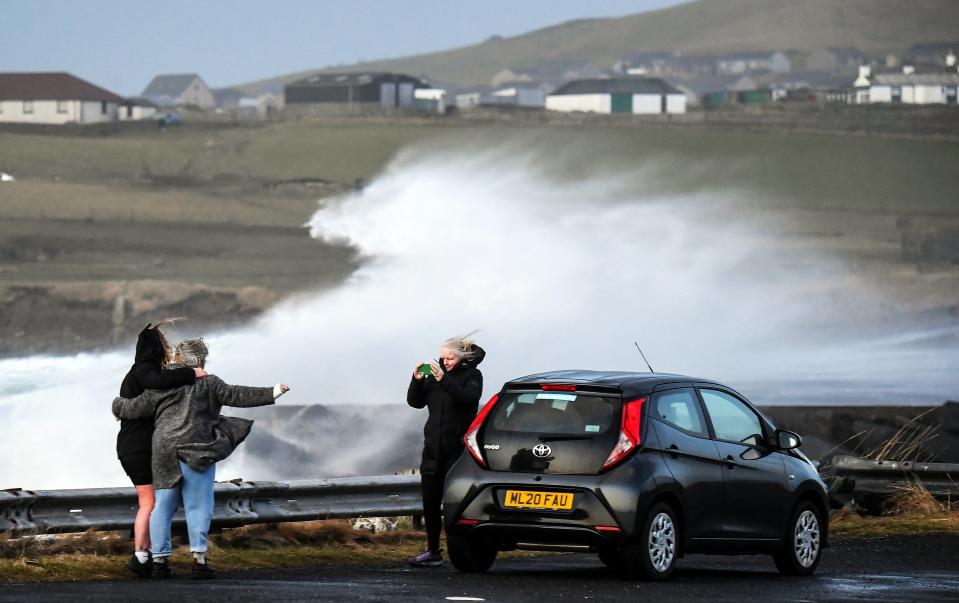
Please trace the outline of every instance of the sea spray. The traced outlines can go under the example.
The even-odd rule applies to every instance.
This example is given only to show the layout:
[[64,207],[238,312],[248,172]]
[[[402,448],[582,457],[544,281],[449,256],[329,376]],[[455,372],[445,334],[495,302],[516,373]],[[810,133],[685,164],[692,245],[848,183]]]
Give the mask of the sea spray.
[[[663,165],[642,165],[629,172],[558,178],[547,149],[502,148],[436,152],[418,148],[402,154],[366,189],[324,202],[307,225],[315,238],[349,242],[366,260],[339,288],[294,296],[242,329],[208,335],[211,351],[209,369],[230,383],[268,386],[281,380],[293,386],[283,404],[402,404],[413,365],[435,357],[444,338],[478,328],[477,339],[486,349],[484,400],[506,379],[533,372],[563,368],[645,370],[632,341],[638,340],[656,370],[718,379],[740,388],[756,401],[836,402],[838,398],[882,403],[905,371],[918,370],[938,380],[909,384],[914,392],[935,397],[956,391],[957,353],[937,354],[920,347],[909,352],[831,336],[832,326],[850,320],[857,308],[841,299],[870,300],[871,286],[848,277],[830,257],[782,244],[771,225],[740,209],[745,199],[753,208],[762,203],[744,189],[667,194],[650,179],[670,177]],[[30,358],[0,362],[0,380],[8,392],[0,400],[0,487],[68,487],[125,485],[113,448],[117,427],[108,409],[133,355],[128,351],[63,358]],[[371,429],[331,453],[326,468],[331,473],[363,473],[363,462],[377,445],[389,456],[395,425],[373,421]],[[222,465],[219,478],[283,479],[283,459],[243,464],[244,453]],[[309,450],[310,438],[300,437],[296,444]],[[311,437],[324,439],[323,426]]]

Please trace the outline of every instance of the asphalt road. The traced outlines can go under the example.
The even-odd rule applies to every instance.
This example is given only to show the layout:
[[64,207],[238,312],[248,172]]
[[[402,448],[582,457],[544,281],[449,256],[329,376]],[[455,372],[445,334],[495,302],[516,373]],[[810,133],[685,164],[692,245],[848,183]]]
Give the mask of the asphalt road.
[[0,601],[34,601],[129,600],[144,601],[199,600],[428,601],[465,600],[545,602],[574,600],[609,601],[708,599],[714,601],[924,601],[959,600],[959,537],[953,535],[846,540],[829,548],[815,576],[808,578],[779,577],[769,557],[690,556],[684,559],[670,582],[654,584],[634,582],[613,575],[591,554],[546,554],[536,557],[499,560],[488,575],[461,575],[448,565],[437,569],[411,569],[401,563],[376,565],[334,565],[282,570],[254,570],[224,574],[214,581],[195,582],[182,578],[166,581],[104,581],[0,585]]

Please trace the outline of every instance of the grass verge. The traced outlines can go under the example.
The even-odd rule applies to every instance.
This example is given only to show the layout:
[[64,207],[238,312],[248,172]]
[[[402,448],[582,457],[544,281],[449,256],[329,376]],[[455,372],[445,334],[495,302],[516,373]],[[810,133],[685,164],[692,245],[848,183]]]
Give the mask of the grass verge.
[[[423,550],[425,537],[421,531],[403,529],[377,534],[353,529],[347,520],[332,520],[291,524],[258,525],[226,530],[211,537],[209,557],[214,567],[221,571],[241,571],[246,569],[300,567],[323,564],[397,565]],[[0,537],[0,583],[51,581],[67,581],[132,578],[124,567],[130,554],[130,539],[122,532],[88,533],[26,540]],[[854,513],[841,513],[831,520],[831,535],[837,542],[865,538],[948,534],[959,536],[959,512],[924,515],[864,517]],[[181,542],[175,549],[172,561],[174,572],[189,573],[191,561],[187,546]],[[539,553],[511,552],[504,557]]]

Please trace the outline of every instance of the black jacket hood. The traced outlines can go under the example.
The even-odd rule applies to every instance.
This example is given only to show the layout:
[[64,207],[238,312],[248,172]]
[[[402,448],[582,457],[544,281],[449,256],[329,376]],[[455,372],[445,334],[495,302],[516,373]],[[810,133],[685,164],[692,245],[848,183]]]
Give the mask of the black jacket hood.
[[139,334],[136,346],[135,363],[145,363],[157,366],[162,366],[165,356],[164,350],[160,335],[157,330],[148,324]]
[[457,368],[461,367],[466,368],[473,368],[480,364],[485,358],[486,353],[484,349],[479,346],[474,344],[472,347],[472,356],[468,359],[464,359]]

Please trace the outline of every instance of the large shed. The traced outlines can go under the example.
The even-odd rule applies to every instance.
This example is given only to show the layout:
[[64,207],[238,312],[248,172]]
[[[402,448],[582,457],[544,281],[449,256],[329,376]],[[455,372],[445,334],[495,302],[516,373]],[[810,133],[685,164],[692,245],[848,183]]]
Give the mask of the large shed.
[[546,98],[546,108],[553,111],[570,112],[620,113],[647,114],[686,113],[686,97],[684,93],[660,79],[650,78],[616,78],[614,79],[594,79],[573,81],[556,90]]
[[415,104],[414,90],[430,87],[424,81],[408,75],[389,73],[322,73],[288,84],[284,90],[287,105],[306,104],[335,104],[350,105],[357,104],[378,105],[382,107],[397,107],[412,108]]

